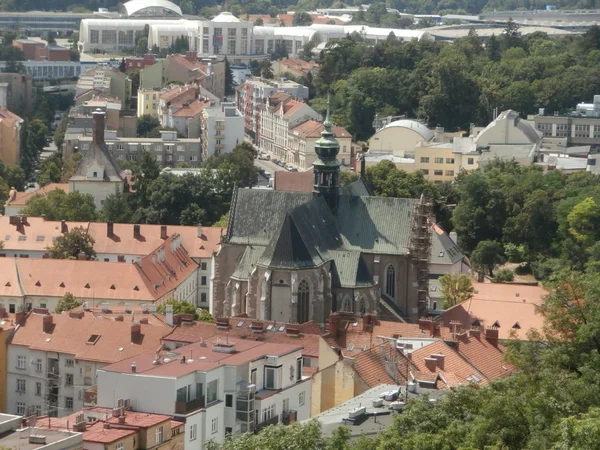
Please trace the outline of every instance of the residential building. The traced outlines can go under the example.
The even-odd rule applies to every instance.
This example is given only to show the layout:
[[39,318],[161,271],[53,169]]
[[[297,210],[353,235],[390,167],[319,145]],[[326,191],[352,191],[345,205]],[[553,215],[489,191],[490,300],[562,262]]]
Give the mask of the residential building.
[[[118,165],[118,160],[137,160],[142,151],[147,151],[155,157],[160,167],[170,167],[176,164],[185,162],[194,166],[200,166],[202,158],[201,138],[179,138],[175,130],[160,130],[161,138],[146,138],[142,137],[128,138],[116,136],[116,132],[111,130],[105,133],[105,142],[108,152]],[[93,137],[88,134],[77,133],[73,135],[66,135],[64,147],[66,155],[77,151],[85,155],[93,145]],[[114,188],[109,194],[114,193]]]
[[45,43],[41,41],[28,39],[16,39],[12,41],[12,46],[17,48],[21,50],[26,60],[37,60],[36,55],[38,48],[43,48],[45,45]]
[[46,185],[32,191],[24,192],[19,192],[12,188],[9,192],[8,198],[4,206],[4,215],[7,219],[11,216],[19,215],[30,199],[38,195],[46,196],[51,192],[55,190],[61,190],[67,193],[69,192],[69,183],[51,183]]
[[465,301],[446,310],[440,317],[440,321],[449,327],[453,323],[459,323],[464,330],[472,326],[479,326],[482,330],[491,327],[497,329],[499,339],[509,339],[515,337],[522,340],[529,340],[528,332],[536,330],[542,332],[544,324],[544,317],[536,312],[536,308],[542,304],[548,291],[538,286],[520,284],[484,283],[474,283],[474,293],[472,299]]
[[214,155],[230,153],[237,144],[244,141],[244,119],[234,102],[224,102],[219,105],[204,107],[201,114],[202,150],[203,161]]
[[203,99],[198,99],[188,103],[186,103],[168,108],[165,119],[165,126],[169,128],[175,128],[180,134],[189,138],[199,138],[202,133],[202,120],[204,108],[211,106],[211,102]]
[[310,74],[313,76],[318,72],[319,65],[313,61],[308,61],[298,58],[286,58],[273,62],[272,66],[274,75],[278,77],[282,76],[286,76],[287,73],[297,77],[304,77]]
[[75,173],[69,180],[69,192],[77,191],[86,194],[92,195],[96,208],[100,209],[105,199],[109,196],[114,194],[116,190],[123,191],[125,186],[125,181],[124,176],[117,161],[109,151],[106,143],[104,139],[105,127],[105,113],[101,111],[93,112],[94,128],[92,138],[88,148],[83,156]]
[[[288,162],[302,170],[307,170],[311,168],[316,159],[316,154],[315,150],[316,144],[321,134],[324,130],[324,125],[320,122],[312,119],[295,126],[288,131],[288,148],[283,160]],[[342,166],[350,166],[352,159],[352,135],[345,128],[338,126],[333,126],[332,131],[340,146],[340,151],[336,157]]]
[[158,118],[159,114],[159,101],[163,91],[158,87],[144,89],[140,87],[138,91],[137,98],[137,116],[140,117],[143,115],[149,115],[153,117]]
[[[0,310],[0,411],[7,411],[6,395],[7,393],[7,346],[17,326],[15,314],[8,314],[6,310]],[[17,281],[14,278],[13,281]],[[0,295],[4,295],[4,291],[3,293]]]
[[309,96],[308,88],[290,80],[284,79],[274,80],[270,80],[254,77],[236,87],[236,102],[238,110],[240,111],[244,118],[245,133],[253,139],[255,143],[259,143],[261,138],[262,115],[268,98],[275,92],[280,91],[290,94],[294,98],[300,100],[307,100]]
[[131,100],[131,79],[125,74],[121,72],[116,68],[106,65],[100,65],[87,71],[79,76],[76,87],[76,98],[82,94],[87,92],[92,91],[113,96],[121,100],[121,105],[129,105]]
[[320,115],[307,104],[302,101],[295,100],[289,93],[279,91],[272,94],[266,99],[266,103],[261,116],[261,131],[260,138],[257,142],[259,149],[272,154],[278,158],[283,160],[287,160],[289,145],[289,139],[288,137],[290,129],[310,119],[321,119]]
[[58,45],[48,45],[41,41],[26,39],[17,39],[12,42],[13,46],[23,51],[24,55],[27,60],[33,60],[37,61],[41,60],[52,61],[71,61],[71,54],[69,49]]
[[[71,135],[91,133],[93,129],[93,113],[98,111],[105,112],[105,125],[107,130],[115,131],[117,136],[122,137],[137,137],[137,119],[134,113],[128,109],[128,107],[123,108],[121,101],[117,98],[102,94],[98,94],[91,92],[76,98],[76,105],[69,110],[66,135]],[[67,158],[72,150],[70,147],[67,152],[63,152],[63,156]]]
[[0,107],[12,110],[17,110],[17,108],[25,108],[28,112],[32,108],[34,100],[33,85],[33,79],[30,74],[8,73],[0,73]]
[[156,55],[152,54],[146,54],[141,58],[131,57],[125,58],[126,72],[129,72],[135,70],[141,70],[148,66],[153,65],[156,61]]
[[0,160],[5,164],[9,166],[18,165],[20,161],[23,142],[24,126],[24,120],[14,113],[5,108],[0,107]]
[[58,449],[73,450],[83,450],[84,446],[82,433],[70,430],[53,430],[45,429],[29,425],[23,426],[23,417],[27,412],[26,407],[21,402],[19,409],[20,413],[16,415],[4,414],[0,414],[0,446],[9,449],[38,450],[54,450]]
[[150,324],[143,314],[135,316],[139,320],[134,322],[132,314],[105,317],[81,311],[62,314],[50,314],[46,309],[34,309],[20,324],[8,346],[7,357],[7,409],[23,415],[21,404],[32,409],[34,415],[60,417],[67,416],[95,403],[97,372],[102,367],[144,353],[154,352],[160,345],[160,339],[171,332],[170,327],[155,320]]
[[210,440],[221,443],[228,433],[233,434],[258,431],[268,425],[308,419],[310,415],[311,378],[302,376],[303,359],[301,345],[279,344],[239,339],[212,338],[174,349],[165,355],[152,353],[141,355],[104,367],[98,371],[98,405],[112,405],[115,398],[128,398],[132,407],[138,411],[148,411],[173,416],[176,420],[185,421],[186,450],[201,448]]
[[[159,94],[157,100],[157,116],[162,126],[166,126],[166,117],[168,110],[171,106],[180,106],[185,103],[189,104],[198,98],[198,88],[194,85],[176,85],[174,86],[169,86],[166,91]],[[152,97],[153,103],[155,98],[153,92]],[[138,117],[144,113],[140,114],[138,110]]]

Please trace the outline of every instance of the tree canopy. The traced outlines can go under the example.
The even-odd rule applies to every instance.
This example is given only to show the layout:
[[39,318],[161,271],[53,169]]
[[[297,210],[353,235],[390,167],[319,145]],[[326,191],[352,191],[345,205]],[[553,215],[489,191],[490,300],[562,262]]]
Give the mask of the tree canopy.
[[62,190],[56,189],[45,195],[34,195],[28,202],[23,210],[23,214],[30,216],[39,217],[43,216],[48,220],[58,221],[62,220],[73,221],[96,221],[97,215],[93,197],[89,194],[83,194],[77,191],[66,193]]
[[61,314],[62,312],[66,312],[72,309],[82,305],[82,302],[78,301],[72,293],[68,292],[63,295],[63,296],[58,302],[56,308],[54,312],[57,314]]
[[57,238],[53,245],[47,248],[48,251],[51,258],[56,259],[78,259],[80,255],[84,255],[86,260],[92,259],[97,255],[93,247],[95,242],[94,240],[83,227],[76,227]]

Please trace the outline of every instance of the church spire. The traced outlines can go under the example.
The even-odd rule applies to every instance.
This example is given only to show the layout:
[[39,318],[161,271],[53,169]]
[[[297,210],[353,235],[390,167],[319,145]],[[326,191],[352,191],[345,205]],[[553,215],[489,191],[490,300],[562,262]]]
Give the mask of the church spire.
[[332,130],[333,125],[331,120],[330,111],[330,101],[328,96],[326,117],[323,125],[325,129],[321,132],[321,136],[315,143],[315,151],[318,157],[313,164],[314,176],[313,192],[317,195],[322,196],[327,202],[332,210],[336,210],[339,191],[339,174],[340,162],[336,159],[340,149],[339,143],[336,139]]

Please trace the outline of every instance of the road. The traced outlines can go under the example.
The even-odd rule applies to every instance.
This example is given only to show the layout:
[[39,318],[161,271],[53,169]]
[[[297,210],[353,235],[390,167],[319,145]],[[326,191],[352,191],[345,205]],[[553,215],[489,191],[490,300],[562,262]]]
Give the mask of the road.
[[277,165],[270,161],[264,160],[255,159],[255,165],[263,169],[268,172],[272,173],[280,171],[286,171],[288,170],[284,168]]

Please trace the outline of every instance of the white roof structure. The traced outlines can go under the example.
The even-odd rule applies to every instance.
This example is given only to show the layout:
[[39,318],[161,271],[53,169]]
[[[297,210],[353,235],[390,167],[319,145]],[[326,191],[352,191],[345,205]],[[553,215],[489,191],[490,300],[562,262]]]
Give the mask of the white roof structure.
[[396,127],[405,128],[410,129],[420,134],[424,141],[429,141],[433,139],[434,135],[432,131],[423,124],[419,122],[413,120],[405,119],[401,119],[388,124],[379,131],[389,128]]
[[236,17],[230,12],[226,11],[222,12],[214,18],[213,17],[212,22],[223,23],[240,23],[240,20]]
[[[389,28],[382,28],[359,25],[342,25],[320,24],[312,24],[309,28],[317,30],[328,37],[328,39],[343,37],[354,32],[362,34],[368,39],[386,39],[392,32],[399,40],[432,40],[434,39],[429,32],[422,30],[393,29]],[[292,27],[288,27],[290,30]]]
[[179,6],[167,0],[131,0],[123,4],[122,8],[125,14],[129,17],[147,17],[182,16],[182,12]]

